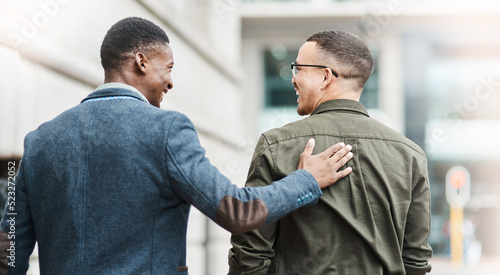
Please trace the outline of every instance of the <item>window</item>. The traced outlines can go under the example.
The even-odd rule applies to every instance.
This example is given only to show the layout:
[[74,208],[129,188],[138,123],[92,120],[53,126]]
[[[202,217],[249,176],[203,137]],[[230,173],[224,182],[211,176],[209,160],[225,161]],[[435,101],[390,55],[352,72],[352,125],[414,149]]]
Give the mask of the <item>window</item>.
[[290,107],[295,108],[297,104],[297,96],[291,82],[292,76],[290,66],[291,62],[295,61],[297,56],[298,50],[289,51],[285,46],[280,44],[272,47],[271,49],[264,52],[265,103],[265,108],[282,107]]

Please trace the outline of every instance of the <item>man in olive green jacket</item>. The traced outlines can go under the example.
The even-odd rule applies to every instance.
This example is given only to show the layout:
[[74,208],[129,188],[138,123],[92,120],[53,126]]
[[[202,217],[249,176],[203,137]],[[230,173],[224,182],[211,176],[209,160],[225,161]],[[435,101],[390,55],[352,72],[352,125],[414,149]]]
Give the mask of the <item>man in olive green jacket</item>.
[[316,138],[316,150],[321,150],[336,142],[344,142],[353,146],[354,157],[349,165],[354,170],[350,175],[324,190],[324,194],[315,206],[300,209],[276,222],[245,234],[231,236],[233,246],[229,253],[230,274],[314,274],[379,275],[424,274],[432,270],[428,262],[433,252],[427,241],[431,230],[430,197],[426,157],[422,149],[399,133],[370,118],[359,99],[365,83],[373,71],[373,60],[365,44],[356,36],[346,32],[330,31],[313,34],[300,49],[296,62],[292,63],[293,83],[298,96],[298,113],[309,117],[262,134],[254,153],[246,186],[264,186],[293,172],[297,166],[297,157],[301,152],[301,146],[311,137]]

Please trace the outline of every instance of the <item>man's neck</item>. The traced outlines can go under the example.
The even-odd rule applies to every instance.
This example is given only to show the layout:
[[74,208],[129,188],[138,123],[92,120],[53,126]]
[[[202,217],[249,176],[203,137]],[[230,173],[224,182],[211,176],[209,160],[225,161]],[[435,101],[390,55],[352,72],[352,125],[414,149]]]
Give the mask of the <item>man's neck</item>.
[[360,100],[361,92],[355,91],[337,91],[333,92],[326,92],[324,96],[319,100],[317,105],[318,105],[324,102],[337,99],[346,99],[350,100],[359,101]]

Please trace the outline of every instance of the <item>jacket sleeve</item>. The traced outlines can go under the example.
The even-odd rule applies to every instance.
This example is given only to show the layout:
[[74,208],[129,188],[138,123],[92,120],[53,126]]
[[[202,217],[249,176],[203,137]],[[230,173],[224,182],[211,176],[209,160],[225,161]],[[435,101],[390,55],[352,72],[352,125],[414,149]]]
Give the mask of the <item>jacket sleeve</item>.
[[[232,247],[229,252],[229,275],[250,274],[267,274],[273,258],[275,254],[273,247],[276,237],[278,231],[279,221],[246,233],[238,235],[232,235],[231,240]],[[274,178],[272,169],[273,165],[273,157],[265,137],[261,136],[253,156],[246,185],[247,186],[264,186],[272,184]]]
[[413,171],[414,185],[412,191],[412,200],[408,212],[403,243],[403,253],[402,253],[406,274],[411,275],[423,275],[431,271],[431,267],[428,262],[432,255],[432,250],[428,242],[428,238],[430,234],[431,226],[430,199],[430,187],[428,179],[427,166],[425,156],[414,164]]
[[21,161],[20,168],[13,184],[9,185],[8,190],[8,195],[3,217],[0,228],[5,234],[2,235],[2,239],[8,247],[7,251],[2,251],[2,255],[7,252],[7,263],[9,267],[9,274],[26,274],[29,266],[29,259],[33,251],[36,242],[33,224],[29,208],[26,178],[24,172],[25,161]]
[[316,201],[323,194],[312,174],[304,170],[298,170],[286,178],[268,186],[254,188],[250,187],[240,188],[234,185],[213,166],[205,156],[205,152],[199,143],[198,137],[193,125],[186,116],[179,113],[174,117],[167,135],[167,139],[165,144],[167,169],[173,188],[178,195],[198,209],[219,225],[234,234],[240,234],[277,220],[292,211]]

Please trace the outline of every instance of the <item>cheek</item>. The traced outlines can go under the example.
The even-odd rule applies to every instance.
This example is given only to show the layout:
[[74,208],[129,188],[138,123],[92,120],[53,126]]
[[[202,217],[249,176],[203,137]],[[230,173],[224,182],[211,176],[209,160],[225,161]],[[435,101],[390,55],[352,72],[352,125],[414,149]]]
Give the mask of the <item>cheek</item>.
[[318,91],[320,87],[321,82],[316,79],[307,79],[309,80],[305,81],[303,85],[304,89],[307,89],[308,93],[314,93]]
[[302,81],[298,86],[301,92],[301,97],[302,95],[306,97],[310,92],[312,87],[312,83],[306,80],[307,81]]
[[165,84],[171,81],[171,78],[170,73],[166,72],[163,76],[162,79]]

